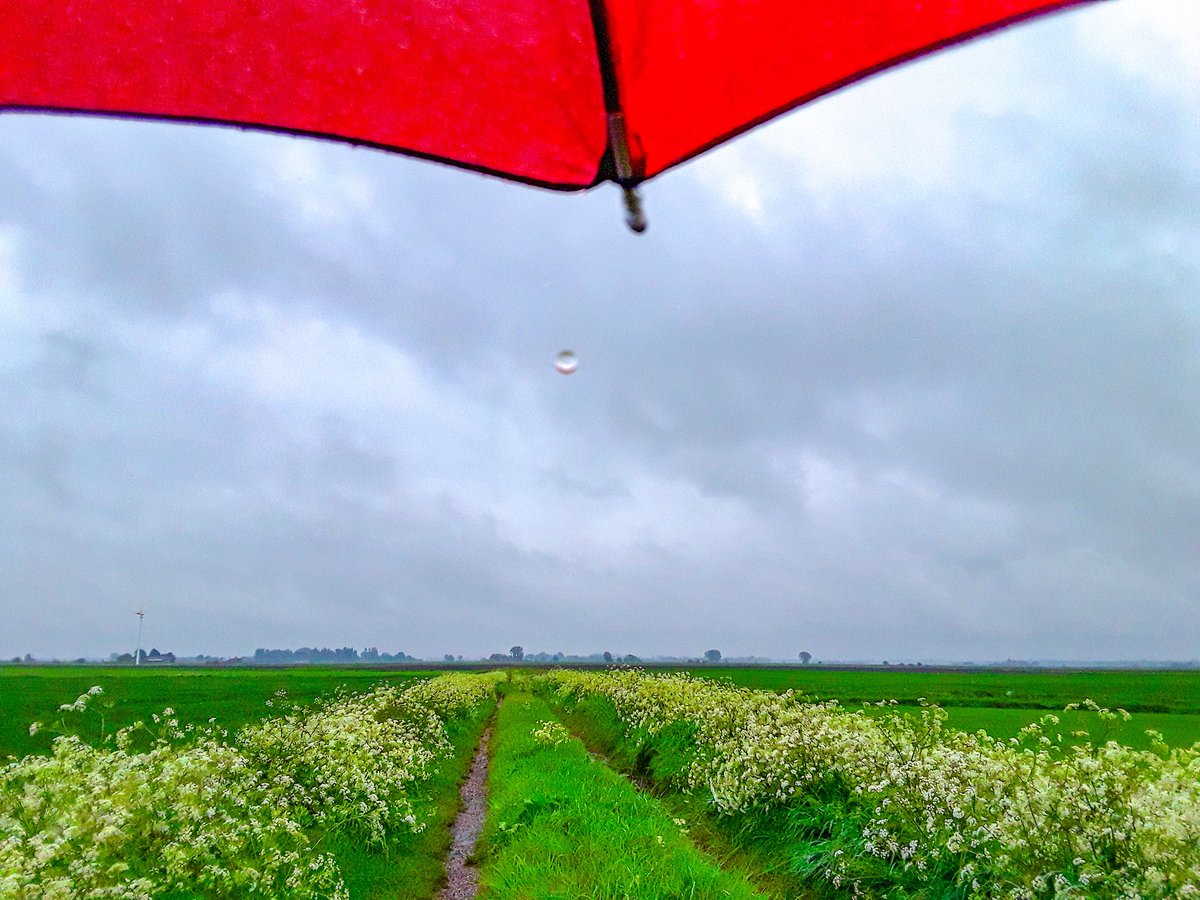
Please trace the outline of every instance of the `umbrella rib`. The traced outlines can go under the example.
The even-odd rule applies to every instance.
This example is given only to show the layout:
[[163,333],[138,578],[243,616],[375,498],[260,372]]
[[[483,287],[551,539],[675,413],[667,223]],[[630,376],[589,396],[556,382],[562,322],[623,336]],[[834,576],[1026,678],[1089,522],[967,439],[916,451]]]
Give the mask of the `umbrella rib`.
[[620,94],[613,56],[605,0],[589,0],[589,4],[600,71],[607,119],[607,144],[600,168],[600,179],[614,181],[623,189],[627,224],[636,234],[645,231],[647,224],[636,187],[644,179],[634,170],[629,151],[628,136],[620,100]]
[[603,93],[606,110],[611,112],[620,110],[620,100],[612,52],[605,0],[588,0],[602,82]]

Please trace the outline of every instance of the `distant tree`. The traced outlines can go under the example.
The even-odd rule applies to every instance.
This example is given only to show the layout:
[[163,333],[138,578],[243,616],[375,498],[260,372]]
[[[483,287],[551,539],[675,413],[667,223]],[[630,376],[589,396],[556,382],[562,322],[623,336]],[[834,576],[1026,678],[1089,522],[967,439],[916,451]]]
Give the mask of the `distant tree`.
[[808,664],[812,658],[812,654],[807,651],[801,651],[799,654],[800,661],[804,664]]
[[704,658],[707,662],[714,663],[721,661],[722,656],[721,652],[716,649],[705,650]]
[[116,661],[120,663],[133,663],[133,655],[129,653],[122,653],[117,657]]
[[518,645],[512,647],[510,650],[510,655],[513,660],[520,661],[524,660],[524,648]]
[[603,654],[603,658],[605,663],[613,663],[613,654],[609,651],[605,650]]
[[496,662],[505,662],[511,660],[512,658],[511,654],[507,655],[502,653],[493,653],[488,657],[489,661]]
[[640,658],[632,654],[627,654],[623,659],[624,662],[628,664],[635,664],[641,662]]
[[455,655],[448,653],[443,656],[444,662],[455,662]]

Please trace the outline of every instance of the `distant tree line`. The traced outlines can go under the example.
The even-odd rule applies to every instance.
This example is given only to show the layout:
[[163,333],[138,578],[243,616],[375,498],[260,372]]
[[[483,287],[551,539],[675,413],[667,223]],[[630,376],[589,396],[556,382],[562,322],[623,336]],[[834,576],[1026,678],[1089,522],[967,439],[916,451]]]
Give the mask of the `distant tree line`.
[[633,654],[615,655],[609,651],[587,655],[565,654],[561,652],[546,652],[526,653],[521,646],[515,646],[507,653],[494,653],[487,657],[487,661],[498,662],[556,663],[561,662],[618,663],[635,664],[643,661]]
[[307,663],[330,662],[334,663],[396,661],[409,661],[415,658],[403,652],[389,653],[380,651],[375,647],[369,647],[360,652],[356,648],[346,647],[333,649],[329,648],[302,647],[297,649],[271,649],[259,648],[254,651],[253,662],[266,664],[283,663]]

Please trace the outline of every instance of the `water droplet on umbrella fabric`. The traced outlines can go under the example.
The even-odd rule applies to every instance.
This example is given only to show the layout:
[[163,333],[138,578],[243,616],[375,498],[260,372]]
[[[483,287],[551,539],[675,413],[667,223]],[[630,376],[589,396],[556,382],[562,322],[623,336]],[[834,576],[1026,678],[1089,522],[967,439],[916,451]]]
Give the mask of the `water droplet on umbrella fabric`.
[[569,350],[563,350],[557,356],[555,360],[555,369],[561,374],[568,375],[574,373],[578,367],[578,359],[575,353]]

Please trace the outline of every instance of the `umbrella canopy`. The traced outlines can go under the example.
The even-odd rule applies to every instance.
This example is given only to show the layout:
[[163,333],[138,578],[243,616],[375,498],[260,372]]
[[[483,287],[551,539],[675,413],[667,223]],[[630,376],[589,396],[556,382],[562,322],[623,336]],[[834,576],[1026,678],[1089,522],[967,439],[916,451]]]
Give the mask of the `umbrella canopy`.
[[996,28],[1086,0],[160,0],[22,0],[6,13],[0,36],[0,107],[116,114],[223,123],[324,136],[437,160],[555,189],[580,190],[608,179],[632,187],[767,119],[879,70]]

